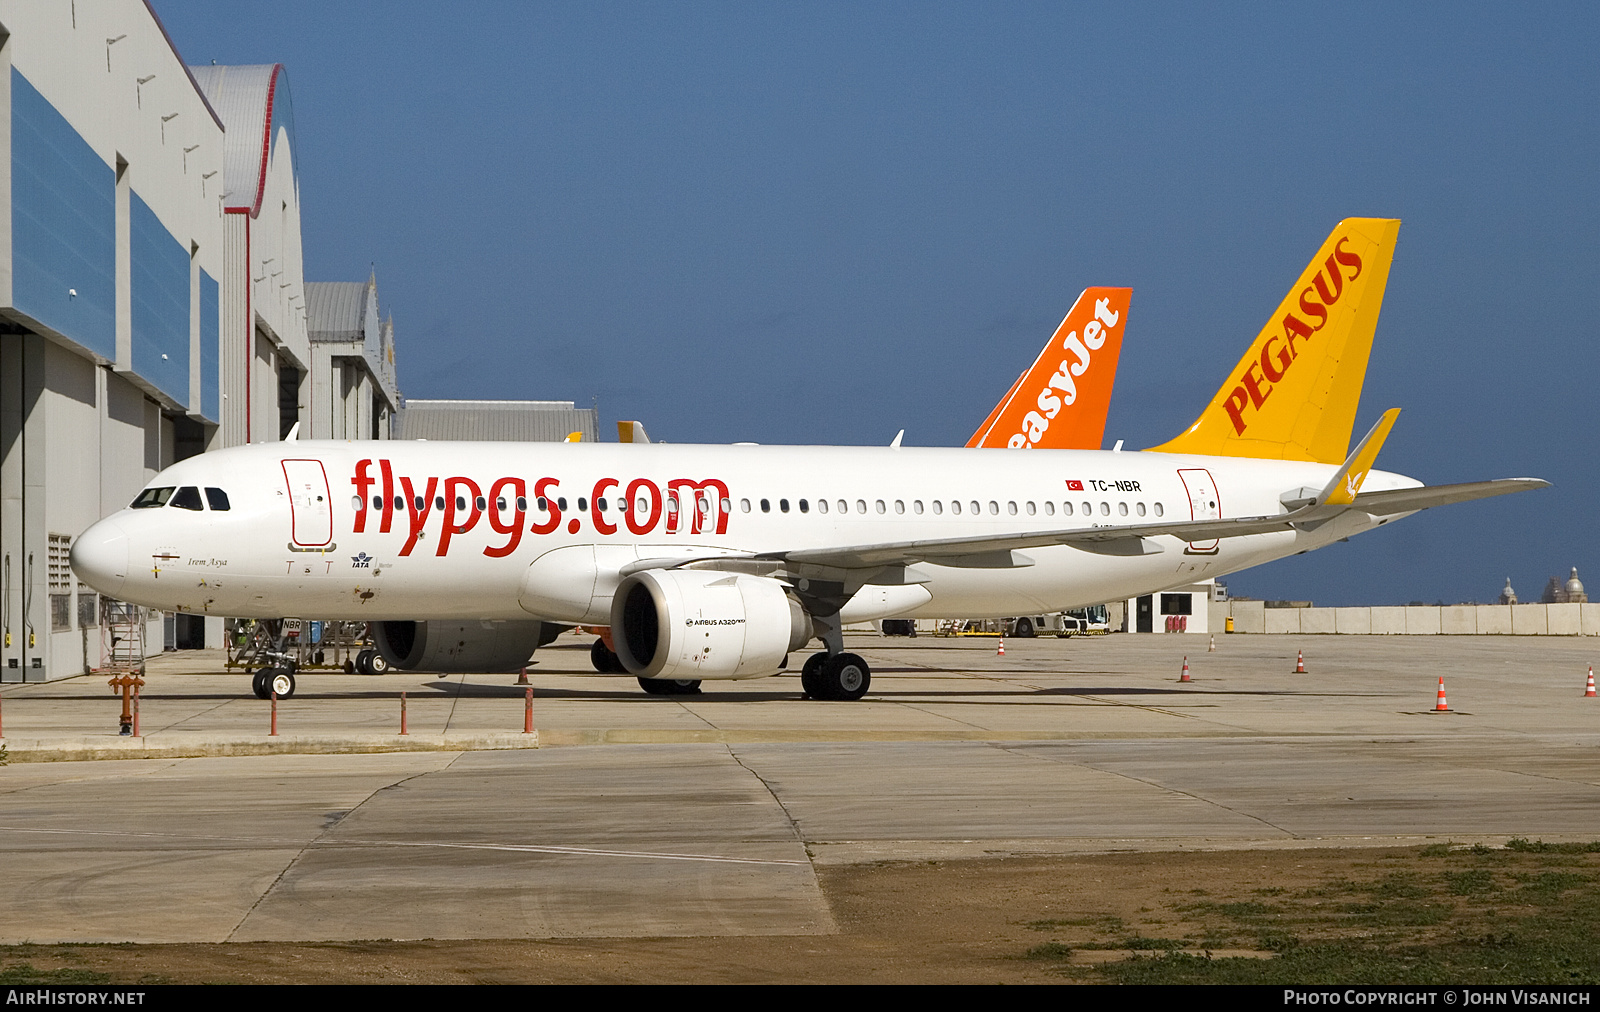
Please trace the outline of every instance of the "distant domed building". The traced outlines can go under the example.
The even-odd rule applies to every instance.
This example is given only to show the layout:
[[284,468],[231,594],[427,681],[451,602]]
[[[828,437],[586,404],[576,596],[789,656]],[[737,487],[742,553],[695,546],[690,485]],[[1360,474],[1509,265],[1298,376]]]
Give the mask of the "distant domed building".
[[1517,595],[1513,588],[1509,577],[1507,577],[1505,586],[1498,599],[1497,603],[1505,605],[1518,603]]
[[1569,579],[1563,584],[1554,575],[1550,578],[1542,598],[1543,603],[1586,603],[1588,599],[1583,585],[1577,574],[1576,567],[1571,567]]

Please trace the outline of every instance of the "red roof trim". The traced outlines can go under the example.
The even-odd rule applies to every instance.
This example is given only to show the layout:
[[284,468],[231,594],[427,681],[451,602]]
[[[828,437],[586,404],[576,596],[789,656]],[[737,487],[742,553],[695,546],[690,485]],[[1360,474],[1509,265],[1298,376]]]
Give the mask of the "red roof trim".
[[258,189],[253,206],[248,210],[252,217],[258,216],[264,199],[264,191],[273,133],[273,116],[275,91],[279,76],[283,70],[283,64],[274,64],[267,95],[264,123],[262,151],[259,173]]

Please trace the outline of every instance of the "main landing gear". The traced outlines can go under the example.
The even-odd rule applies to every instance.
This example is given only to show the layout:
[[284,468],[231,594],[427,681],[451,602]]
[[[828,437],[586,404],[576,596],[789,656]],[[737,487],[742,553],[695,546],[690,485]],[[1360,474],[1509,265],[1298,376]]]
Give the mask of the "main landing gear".
[[616,653],[608,648],[604,639],[596,639],[592,645],[590,651],[591,664],[597,672],[608,674],[619,674],[626,673],[625,667]]
[[646,693],[656,695],[693,695],[701,693],[701,680],[680,680],[658,679],[639,677],[637,681]]
[[851,701],[863,698],[870,686],[870,667],[860,656],[849,653],[838,653],[831,656],[825,651],[811,655],[804,664],[801,675],[802,685],[806,696],[813,699],[840,701]]
[[390,670],[390,664],[381,652],[374,648],[369,648],[358,653],[353,665],[354,672],[367,675],[384,675]]

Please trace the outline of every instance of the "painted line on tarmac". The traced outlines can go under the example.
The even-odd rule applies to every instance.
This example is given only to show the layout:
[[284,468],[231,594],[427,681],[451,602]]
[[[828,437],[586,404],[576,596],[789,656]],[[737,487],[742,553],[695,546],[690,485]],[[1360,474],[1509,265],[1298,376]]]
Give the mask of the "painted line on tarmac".
[[809,867],[809,861],[798,860],[741,858],[728,856],[621,850],[554,845],[478,844],[414,841],[342,840],[311,842],[274,838],[257,838],[94,830],[44,829],[0,826],[0,832],[72,836],[93,836],[221,843],[244,843],[267,848],[282,847],[304,847],[312,849],[361,848],[426,848],[479,850],[635,859],[770,866]]

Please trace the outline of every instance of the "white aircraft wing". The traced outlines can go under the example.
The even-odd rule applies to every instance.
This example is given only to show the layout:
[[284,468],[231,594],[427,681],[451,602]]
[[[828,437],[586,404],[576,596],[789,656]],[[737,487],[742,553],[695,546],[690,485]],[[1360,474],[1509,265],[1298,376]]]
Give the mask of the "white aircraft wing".
[[757,554],[755,559],[853,569],[928,562],[938,564],[1004,568],[1030,564],[1010,557],[1012,551],[1055,545],[1069,545],[1107,554],[1145,555],[1144,539],[1167,535],[1186,541],[1202,541],[1296,529],[1296,525],[1321,523],[1351,509],[1375,516],[1385,516],[1549,486],[1550,482],[1533,478],[1515,478],[1437,486],[1362,492],[1349,505],[1314,505],[1283,514],[1224,519],[1062,529],[1048,531],[808,549]]

